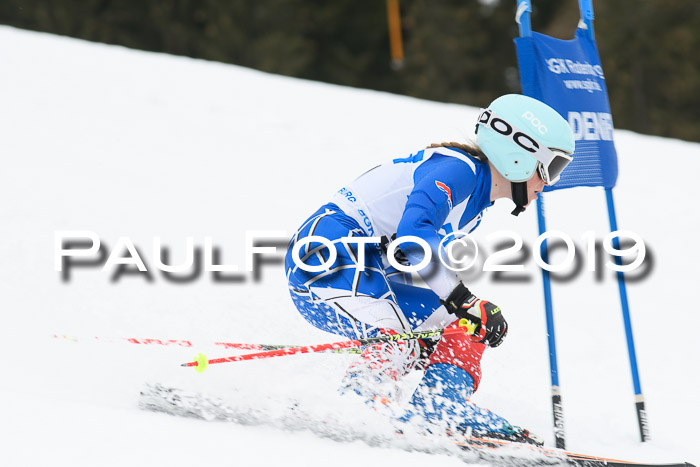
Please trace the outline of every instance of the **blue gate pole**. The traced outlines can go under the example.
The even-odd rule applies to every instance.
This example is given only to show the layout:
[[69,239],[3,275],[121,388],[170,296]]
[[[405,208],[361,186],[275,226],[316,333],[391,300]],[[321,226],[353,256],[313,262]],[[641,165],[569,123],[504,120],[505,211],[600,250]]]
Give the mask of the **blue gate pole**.
[[[549,354],[552,398],[553,428],[556,447],[565,450],[565,430],[561,397],[559,382],[557,357],[550,278],[549,271],[542,269],[542,274]],[[530,0],[517,0],[517,6],[516,19],[521,37],[528,37],[532,36],[530,16],[532,10]],[[541,193],[536,202],[537,208],[539,235],[546,233],[546,223],[544,213],[544,201]],[[543,240],[540,247],[540,256],[545,263],[549,263],[548,256],[547,241]]]
[[[549,271],[542,269],[542,274],[545,308],[547,332],[550,366],[552,401],[552,407],[555,442],[557,448],[565,449],[565,429],[559,381],[556,343],[550,277]],[[537,207],[538,222],[539,234],[541,235],[546,232],[546,224],[544,212],[544,201],[541,193],[536,201]],[[545,263],[549,264],[547,242],[545,239],[540,246],[540,256]]]
[[530,15],[532,11],[531,4],[530,0],[517,0],[516,22],[518,23],[519,27],[520,37],[531,37],[532,34],[531,27]]
[[581,20],[585,26],[586,31],[587,35],[590,39],[594,41],[594,33],[593,24],[594,16],[593,9],[592,0],[579,0],[579,4],[580,14]]
[[[617,271],[617,278],[626,337],[634,390],[636,408],[641,440],[643,442],[650,440],[648,421],[646,414],[644,398],[642,392],[638,369],[628,301],[624,276],[623,272]],[[579,5],[581,16],[581,21],[585,24],[586,33],[590,39],[594,41],[593,21],[594,17],[592,0],[579,0]],[[618,230],[612,188],[605,188],[611,233]],[[613,242],[613,247],[619,250],[619,237],[614,237]],[[615,262],[619,267],[622,263],[620,256],[614,256]]]
[[[625,331],[635,396],[635,402],[641,439],[642,443],[650,440],[649,428],[645,408],[645,402],[642,392],[638,369],[628,301],[624,276],[624,272],[616,271],[617,278],[622,310]],[[605,188],[609,219],[611,232],[618,231],[612,188]],[[615,249],[620,250],[619,237],[614,237],[612,242]],[[621,257],[614,255],[614,261],[618,266],[622,265]]]

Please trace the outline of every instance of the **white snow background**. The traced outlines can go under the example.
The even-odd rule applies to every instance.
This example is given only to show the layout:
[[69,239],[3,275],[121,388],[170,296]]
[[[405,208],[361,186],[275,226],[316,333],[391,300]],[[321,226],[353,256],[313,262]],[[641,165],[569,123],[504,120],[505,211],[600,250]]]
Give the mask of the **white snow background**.
[[[318,354],[212,366],[203,374],[178,366],[202,350],[211,358],[236,353],[211,346],[214,341],[308,344],[342,340],[307,325],[292,306],[281,265],[265,266],[258,283],[248,273],[243,283],[216,283],[206,271],[189,283],[171,283],[154,266],[152,238],[160,235],[174,265],[184,260],[187,235],[201,248],[206,235],[223,251],[223,263],[244,265],[244,232],[254,230],[284,230],[289,234],[344,184],[383,161],[406,156],[432,143],[470,138],[478,109],[271,75],[235,66],[132,50],[0,26],[0,356],[0,464],[8,466],[168,465],[247,466],[257,465],[350,466],[358,463],[416,465],[465,465],[458,457],[368,446],[364,442],[339,443],[304,432],[288,432],[269,427],[181,418],[139,410],[139,393],[145,383],[160,383],[221,398],[235,407],[273,407],[290,397],[326,413],[346,413],[349,427],[366,417],[359,411],[349,412],[334,392],[351,356]],[[606,269],[600,281],[584,268],[568,281],[553,283],[560,372],[569,450],[632,460],[700,462],[698,393],[700,353],[698,297],[700,256],[697,175],[700,171],[700,144],[616,131],[620,176],[615,192],[620,228],[638,233],[648,246],[647,275],[627,284],[640,370],[653,440],[644,446],[640,441],[615,275]],[[485,354],[483,383],[473,400],[544,436],[552,447],[549,368],[540,274],[531,257],[525,258],[527,282],[496,282],[491,274],[468,274],[470,289],[502,307],[511,327],[504,345]],[[61,230],[94,230],[109,253],[120,237],[129,237],[139,249],[152,275],[123,275],[115,282],[99,267],[72,269],[69,283],[54,268],[54,232]],[[600,240],[609,229],[603,189],[579,188],[546,194],[548,229],[565,231],[583,249],[582,233],[593,229]],[[511,202],[500,201],[488,211],[476,235],[488,255],[488,233],[505,229],[518,231],[531,248],[537,235],[536,214],[532,207],[517,219],[510,215]],[[93,341],[92,336],[185,339],[199,343],[195,349]],[[53,338],[54,333],[76,336],[78,342]],[[550,258],[555,263],[563,257],[561,250]]]

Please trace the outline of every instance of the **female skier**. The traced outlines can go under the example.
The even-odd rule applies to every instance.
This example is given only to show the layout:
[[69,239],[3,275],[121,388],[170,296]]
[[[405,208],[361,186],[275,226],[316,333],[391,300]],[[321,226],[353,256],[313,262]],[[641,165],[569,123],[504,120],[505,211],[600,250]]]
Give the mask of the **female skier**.
[[[542,440],[527,430],[511,425],[507,420],[468,401],[478,387],[481,375],[480,361],[485,348],[500,346],[509,328],[500,308],[475,296],[453,271],[441,264],[439,253],[441,239],[453,232],[471,233],[480,223],[483,212],[499,198],[509,198],[516,204],[512,214],[518,216],[546,185],[553,185],[572,158],[575,142],[569,125],[553,108],[523,95],[504,95],[479,114],[476,145],[452,143],[434,145],[406,158],[399,158],[372,169],[336,193],[330,201],[308,218],[291,240],[285,264],[292,301],[303,317],[317,328],[352,339],[380,336],[385,334],[455,328],[466,323],[470,333],[449,333],[436,342],[409,340],[369,345],[347,371],[340,392],[358,394],[371,404],[385,404],[397,398],[397,382],[415,366],[421,354],[428,355],[424,375],[401,420],[416,421],[430,432],[437,427],[478,436],[541,444]],[[410,236],[426,241],[432,253],[428,264],[418,272],[429,288],[413,286],[401,272],[390,266],[385,248],[393,239]],[[428,253],[414,240],[394,249],[394,258],[401,264],[418,266]],[[336,257],[320,239],[305,239],[314,235],[334,245]]]

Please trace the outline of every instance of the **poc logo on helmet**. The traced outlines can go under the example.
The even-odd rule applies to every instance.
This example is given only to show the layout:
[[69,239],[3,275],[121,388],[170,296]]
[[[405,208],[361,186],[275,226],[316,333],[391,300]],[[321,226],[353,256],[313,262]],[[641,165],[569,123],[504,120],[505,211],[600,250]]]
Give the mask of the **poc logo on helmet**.
[[547,127],[536,117],[535,117],[533,113],[529,111],[527,111],[521,116],[530,122],[539,132],[540,134],[545,135],[548,131]]
[[[521,148],[531,153],[535,153],[540,147],[537,141],[528,135],[520,131],[514,131],[513,127],[506,121],[498,117],[494,117],[491,111],[487,109],[481,113],[477,126],[481,124],[489,127],[496,132],[504,136],[509,137]],[[546,127],[544,127],[546,133]]]

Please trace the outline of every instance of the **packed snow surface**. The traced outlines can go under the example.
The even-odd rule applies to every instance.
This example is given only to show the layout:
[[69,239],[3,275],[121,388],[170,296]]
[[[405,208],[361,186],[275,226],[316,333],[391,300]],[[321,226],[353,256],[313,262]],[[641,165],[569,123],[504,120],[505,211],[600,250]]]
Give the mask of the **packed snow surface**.
[[[386,160],[406,156],[436,141],[463,141],[471,136],[478,109],[277,76],[230,65],[151,53],[0,27],[0,152],[3,162],[0,183],[0,347],[5,358],[0,387],[0,465],[203,465],[212,466],[255,465],[352,466],[370,459],[373,465],[465,465],[460,457],[322,438],[309,431],[286,431],[272,424],[241,424],[175,417],[139,409],[139,394],[147,384],[161,384],[221,399],[235,408],[261,409],[272,418],[296,402],[324,414],[345,416],[349,428],[382,425],[334,394],[352,355],[316,354],[212,366],[203,374],[179,366],[201,351],[213,358],[237,353],[214,346],[215,341],[302,344],[343,340],[310,327],[293,309],[280,263],[262,265],[260,278],[245,270],[245,231],[283,231],[280,242],[345,183]],[[697,175],[700,171],[700,144],[618,131],[616,135],[620,174],[615,196],[620,228],[640,234],[648,249],[641,269],[629,275],[628,290],[639,365],[653,441],[641,445],[615,275],[610,270],[587,271],[584,232],[593,231],[600,241],[609,229],[602,188],[580,188],[545,194],[549,230],[563,231],[576,242],[580,268],[553,284],[561,384],[569,450],[632,460],[700,462],[698,392],[700,356],[698,298],[700,256]],[[483,360],[484,379],[474,401],[542,435],[552,447],[549,365],[540,272],[529,252],[508,259],[525,265],[525,272],[498,276],[478,270],[464,275],[472,291],[500,305],[510,323],[510,334],[502,347],[488,351]],[[56,231],[90,231],[100,238],[103,256],[125,257],[123,236],[133,242],[149,273],[115,274],[116,265],[102,271],[101,262],[68,268],[68,278],[55,270]],[[208,236],[220,251],[219,264],[240,265],[240,280],[219,280],[204,270],[178,282],[160,272],[154,257],[154,236],[169,250],[168,265],[184,262],[188,235],[200,249]],[[510,215],[510,201],[500,201],[488,211],[475,236],[488,254],[496,241],[486,235],[503,229],[518,232],[531,250],[538,233],[533,207],[516,219]],[[118,338],[188,339],[194,347],[133,344]],[[565,257],[562,249],[551,254],[553,264]]]

